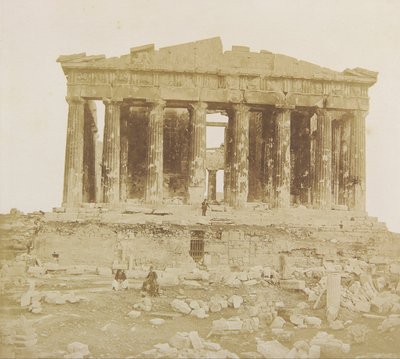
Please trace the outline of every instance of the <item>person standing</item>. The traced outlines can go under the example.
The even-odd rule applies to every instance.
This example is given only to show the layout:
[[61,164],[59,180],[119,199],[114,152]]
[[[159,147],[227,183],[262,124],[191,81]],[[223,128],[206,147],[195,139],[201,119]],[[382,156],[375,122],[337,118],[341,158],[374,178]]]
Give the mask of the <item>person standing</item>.
[[202,211],[202,216],[206,216],[207,211],[208,207],[209,209],[210,207],[206,199],[204,199],[201,205]]

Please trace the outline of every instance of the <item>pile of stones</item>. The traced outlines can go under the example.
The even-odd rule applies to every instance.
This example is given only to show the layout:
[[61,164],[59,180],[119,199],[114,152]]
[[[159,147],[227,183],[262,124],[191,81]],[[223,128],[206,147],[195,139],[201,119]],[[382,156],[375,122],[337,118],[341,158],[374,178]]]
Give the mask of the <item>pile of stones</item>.
[[151,349],[141,353],[139,356],[145,358],[209,358],[234,359],[239,358],[239,356],[223,348],[217,343],[207,341],[200,337],[197,331],[188,332],[178,332],[166,343],[161,343],[157,344]]

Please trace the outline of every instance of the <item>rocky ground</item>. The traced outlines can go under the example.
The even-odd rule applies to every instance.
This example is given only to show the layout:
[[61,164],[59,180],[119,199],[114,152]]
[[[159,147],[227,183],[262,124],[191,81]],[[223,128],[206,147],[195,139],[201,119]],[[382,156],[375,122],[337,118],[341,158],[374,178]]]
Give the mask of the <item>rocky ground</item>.
[[[125,291],[111,291],[112,268],[89,265],[68,265],[54,261],[43,263],[33,254],[26,254],[26,243],[33,236],[38,225],[33,218],[24,218],[20,239],[12,242],[2,239],[1,300],[0,328],[1,340],[1,358],[201,358],[396,358],[400,355],[400,264],[377,255],[368,261],[352,258],[339,258],[317,267],[284,269],[284,273],[270,266],[257,266],[249,268],[231,268],[224,266],[206,268],[192,263],[174,267],[156,268],[161,289],[161,296],[153,298],[141,296],[140,288],[149,266],[138,266],[127,271],[130,288]],[[341,273],[340,309],[337,318],[327,318],[327,275],[333,271]]]

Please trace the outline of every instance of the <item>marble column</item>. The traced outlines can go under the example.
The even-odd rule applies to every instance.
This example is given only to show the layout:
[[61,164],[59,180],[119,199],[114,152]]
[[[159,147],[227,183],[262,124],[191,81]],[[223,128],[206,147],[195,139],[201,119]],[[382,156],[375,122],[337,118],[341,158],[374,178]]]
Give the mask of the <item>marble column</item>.
[[84,108],[84,147],[83,151],[84,155],[83,162],[84,162],[83,179],[83,203],[92,203],[96,202],[96,153],[97,131],[96,106],[94,101],[86,101]]
[[264,187],[264,199],[263,201],[269,204],[269,207],[273,207],[274,203],[274,171],[275,157],[274,152],[275,126],[274,119],[270,111],[264,111],[262,115],[263,121],[263,128],[264,150],[264,161],[263,165],[264,173],[263,177]]
[[208,170],[208,200],[211,202],[216,201],[216,196],[217,174],[217,170]]
[[315,168],[313,186],[313,207],[319,209],[326,209],[330,210],[332,206],[332,126],[331,115],[327,109],[317,109],[316,112],[317,117],[316,141]]
[[232,130],[232,154],[231,177],[231,186],[230,205],[236,209],[243,208],[247,202],[248,192],[248,169],[249,137],[249,107],[243,104],[233,105]]
[[351,126],[351,144],[350,151],[351,155],[350,160],[350,170],[351,196],[350,206],[355,210],[360,211],[365,211],[365,189],[366,185],[365,176],[365,148],[366,144],[365,139],[365,120],[367,113],[366,111],[358,110],[353,111],[353,116]]
[[105,121],[103,146],[102,169],[103,203],[117,204],[120,200],[120,193],[119,195],[120,185],[119,181],[120,177],[120,110],[121,102],[108,99],[103,100],[105,107]]
[[275,196],[274,203],[277,208],[290,208],[290,183],[291,175],[290,152],[290,130],[291,108],[283,107],[281,108],[276,108],[273,114],[275,125],[275,164],[274,168],[275,172],[274,179],[274,184]]
[[79,97],[66,97],[69,107],[68,114],[67,135],[65,161],[64,183],[63,196],[63,207],[77,207],[82,203],[83,189],[83,158],[84,136],[84,100]]
[[350,151],[351,133],[350,119],[348,115],[344,115],[341,121],[341,130],[340,134],[341,138],[340,143],[339,168],[339,204],[345,205],[350,209],[350,194],[351,190],[350,179],[350,163],[351,155]]
[[332,187],[333,185],[332,192],[332,203],[338,206],[339,202],[339,187],[340,179],[339,181],[340,175],[340,151],[341,135],[340,137],[341,129],[340,122],[336,120],[332,122]]
[[157,100],[152,102],[150,107],[149,114],[147,165],[147,170],[145,194],[145,202],[151,204],[161,204],[163,200],[163,126],[165,101],[161,100]]
[[128,133],[128,127],[129,107],[128,105],[124,105],[121,110],[120,129],[120,142],[121,140],[120,147],[121,145],[120,152],[120,198],[121,202],[127,202],[127,194],[128,172],[128,152],[129,148]]
[[224,140],[224,204],[230,204],[231,186],[231,157],[232,140],[231,136],[232,128],[232,116],[229,114],[227,127],[225,127]]
[[188,202],[191,204],[199,204],[203,201],[205,192],[206,178],[205,160],[206,154],[206,115],[207,103],[199,102],[190,105],[189,111],[190,115],[191,143],[189,163],[188,194],[189,195]]

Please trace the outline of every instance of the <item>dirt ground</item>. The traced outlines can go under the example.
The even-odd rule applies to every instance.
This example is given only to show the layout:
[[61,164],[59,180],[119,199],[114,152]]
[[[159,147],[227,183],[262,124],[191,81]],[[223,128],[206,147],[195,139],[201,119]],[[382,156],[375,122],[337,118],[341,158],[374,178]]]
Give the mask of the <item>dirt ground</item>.
[[[307,300],[302,293],[284,291],[272,286],[257,285],[250,288],[231,288],[223,286],[205,285],[200,289],[184,287],[165,287],[160,297],[152,298],[153,306],[151,312],[143,312],[138,319],[132,319],[126,315],[133,309],[133,305],[141,300],[139,289],[113,292],[110,287],[110,278],[93,275],[58,275],[36,280],[36,290],[43,291],[56,290],[62,292],[74,291],[78,295],[83,295],[87,299],[74,304],[68,303],[60,305],[43,303],[43,313],[33,314],[20,306],[19,301],[24,287],[16,287],[1,297],[1,322],[14,319],[22,315],[33,322],[38,336],[38,343],[30,350],[14,351],[15,357],[50,358],[62,358],[66,353],[67,344],[77,341],[88,345],[93,358],[115,358],[140,357],[140,353],[152,348],[156,343],[165,343],[177,332],[197,331],[202,338],[206,338],[210,333],[213,320],[235,316],[246,317],[246,305],[259,296],[265,296],[272,301],[282,301],[286,308],[294,308],[298,302]],[[244,304],[238,309],[228,308],[216,313],[211,313],[205,320],[186,315],[170,319],[165,318],[165,324],[155,327],[148,320],[159,316],[153,312],[173,312],[170,303],[176,297],[207,300],[214,294],[229,296],[233,294],[241,295],[244,299]],[[366,319],[342,312],[342,319],[352,318],[353,322],[367,324],[371,331],[365,344],[353,345],[348,357],[396,357],[400,356],[400,329],[381,335],[377,330],[380,320]],[[234,334],[222,336],[211,335],[209,339],[243,358],[244,352],[256,352],[256,338],[271,340],[271,328],[263,327],[256,332],[245,334]],[[320,329],[295,329],[294,341],[303,339],[309,340],[320,330],[332,333],[339,339],[347,343],[346,330],[333,331],[328,328],[325,321]],[[305,313],[323,318],[323,310],[308,309]],[[135,287],[140,286],[141,281],[130,280],[130,284]],[[285,328],[294,329],[290,323],[286,323]],[[290,349],[292,343],[286,343]]]

